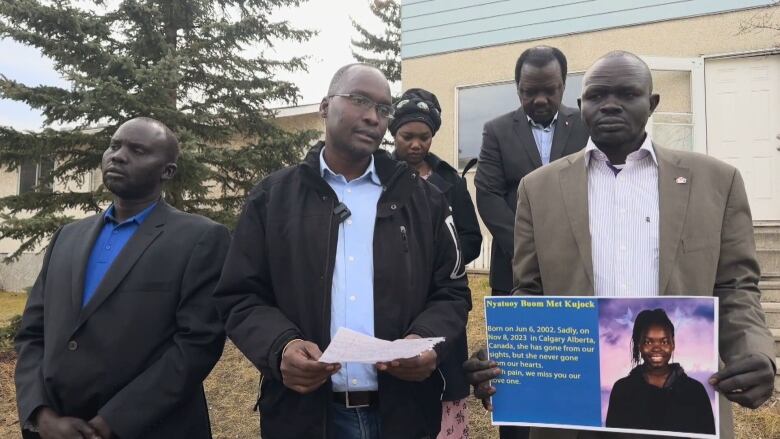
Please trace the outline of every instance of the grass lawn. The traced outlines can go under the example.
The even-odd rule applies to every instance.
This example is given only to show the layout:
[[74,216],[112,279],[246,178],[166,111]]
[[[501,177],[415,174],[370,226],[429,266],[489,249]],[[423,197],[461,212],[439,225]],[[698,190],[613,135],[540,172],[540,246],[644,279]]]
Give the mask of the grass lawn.
[[0,326],[5,326],[10,318],[14,316],[22,313],[27,297],[27,293],[20,293],[0,292]]
[[[228,343],[221,359],[205,383],[214,437],[238,439],[259,437],[259,416],[252,410],[256,399],[259,374],[232,344]],[[737,439],[780,439],[780,400],[774,398],[758,410],[754,411],[739,408],[735,409]],[[15,403],[15,393],[13,383],[14,354],[10,352],[0,352],[0,438],[20,438]],[[471,350],[484,344],[482,297],[490,292],[486,276],[474,276],[471,280],[474,308],[470,315],[468,333]],[[470,426],[472,439],[498,439],[497,430],[490,426],[490,419],[479,403],[470,398]],[[21,313],[26,295],[0,292],[0,325],[4,325],[11,316]]]

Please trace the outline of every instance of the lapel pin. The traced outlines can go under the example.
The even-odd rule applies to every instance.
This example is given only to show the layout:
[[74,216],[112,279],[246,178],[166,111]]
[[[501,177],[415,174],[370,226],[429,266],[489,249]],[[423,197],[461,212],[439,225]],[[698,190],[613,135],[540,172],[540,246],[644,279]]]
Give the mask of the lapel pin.
[[565,121],[565,126],[568,126],[569,125],[569,121]]
[[687,182],[687,178],[680,176],[682,177],[679,177],[674,181],[678,184],[686,184]]

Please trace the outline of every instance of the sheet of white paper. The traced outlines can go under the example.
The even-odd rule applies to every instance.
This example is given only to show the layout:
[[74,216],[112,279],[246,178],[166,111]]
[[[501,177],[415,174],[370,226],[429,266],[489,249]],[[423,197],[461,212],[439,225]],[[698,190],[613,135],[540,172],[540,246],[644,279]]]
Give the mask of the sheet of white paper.
[[320,358],[319,362],[330,363],[367,363],[386,362],[398,359],[415,357],[425,351],[433,349],[435,345],[444,341],[444,337],[413,339],[401,339],[393,341],[381,340],[343,327],[338,329],[330,344]]

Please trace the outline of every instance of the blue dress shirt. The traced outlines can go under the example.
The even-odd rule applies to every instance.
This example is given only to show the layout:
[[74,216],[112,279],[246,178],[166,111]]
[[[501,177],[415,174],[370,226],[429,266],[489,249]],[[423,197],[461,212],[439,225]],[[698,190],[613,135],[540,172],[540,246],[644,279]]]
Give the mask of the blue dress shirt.
[[553,119],[548,126],[545,126],[538,124],[529,117],[528,119],[536,145],[541,157],[543,166],[549,164],[551,156],[551,150],[558,114],[556,113]]
[[[337,195],[340,202],[346,205],[352,215],[339,225],[338,239],[332,286],[330,334],[332,338],[340,327],[345,327],[370,336],[374,335],[374,296],[373,246],[374,230],[378,202],[382,192],[382,185],[375,171],[373,155],[365,173],[360,177],[348,182],[344,176],[333,172],[327,165],[322,151],[320,157],[320,167],[321,175]],[[351,363],[346,363],[338,373],[332,376],[333,390],[337,392],[350,391],[366,391],[378,389],[376,368],[372,365]]]
[[115,213],[113,205],[108,208],[103,216],[104,225],[94,244],[86,267],[82,303],[82,307],[86,306],[106,273],[123,248],[158,203],[154,203],[136,215],[120,223],[115,218]]

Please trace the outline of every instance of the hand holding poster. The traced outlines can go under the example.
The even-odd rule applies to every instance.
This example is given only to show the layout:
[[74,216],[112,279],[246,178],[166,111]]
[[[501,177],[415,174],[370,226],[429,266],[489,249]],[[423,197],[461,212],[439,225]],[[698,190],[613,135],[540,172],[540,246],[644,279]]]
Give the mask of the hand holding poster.
[[498,390],[493,397],[493,424],[498,425],[522,425],[707,438],[717,437],[718,400],[707,380],[717,369],[717,299],[709,297],[622,298],[546,297],[487,297],[485,307],[489,356],[501,367],[502,375],[491,383]]

